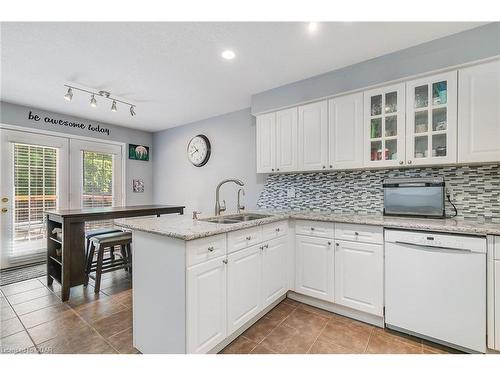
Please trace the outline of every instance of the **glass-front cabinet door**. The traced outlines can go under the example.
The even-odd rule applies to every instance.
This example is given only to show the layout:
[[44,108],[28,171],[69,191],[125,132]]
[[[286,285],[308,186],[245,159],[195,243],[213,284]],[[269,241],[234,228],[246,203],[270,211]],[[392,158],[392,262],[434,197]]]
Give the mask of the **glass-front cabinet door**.
[[406,132],[407,136],[406,155],[406,161],[408,165],[443,164],[456,162],[457,126],[457,71],[453,71],[407,82],[407,121]]
[[403,83],[395,85],[388,86],[368,91],[364,93],[364,141],[365,147],[364,158],[366,166],[375,167],[382,167],[403,165],[405,160],[405,94],[405,85]]

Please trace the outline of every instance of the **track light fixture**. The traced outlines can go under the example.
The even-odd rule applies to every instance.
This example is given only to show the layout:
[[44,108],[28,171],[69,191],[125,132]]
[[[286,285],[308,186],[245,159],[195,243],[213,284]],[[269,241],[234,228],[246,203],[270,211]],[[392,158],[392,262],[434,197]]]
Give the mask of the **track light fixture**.
[[117,112],[117,102],[130,106],[130,115],[135,116],[136,114],[135,109],[135,105],[131,103],[120,100],[111,96],[111,93],[107,91],[92,91],[68,85],[63,85],[68,88],[67,92],[64,96],[64,100],[71,101],[73,97],[73,90],[75,90],[87,93],[91,95],[90,102],[90,107],[97,107],[97,103],[96,96],[98,96],[112,101],[111,110],[113,112]]
[[68,101],[71,101],[73,96],[72,88],[70,87],[69,87],[66,94],[64,95],[64,99]]

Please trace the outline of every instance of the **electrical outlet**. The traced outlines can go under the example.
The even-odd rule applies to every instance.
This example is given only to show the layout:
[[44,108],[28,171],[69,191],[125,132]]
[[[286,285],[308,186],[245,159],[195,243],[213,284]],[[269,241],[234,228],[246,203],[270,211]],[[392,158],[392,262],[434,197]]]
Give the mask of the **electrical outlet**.
[[292,187],[287,189],[287,198],[294,198],[296,197],[296,193],[295,188]]
[[449,186],[447,187],[446,188],[446,195],[449,196],[452,201],[454,196],[453,188]]

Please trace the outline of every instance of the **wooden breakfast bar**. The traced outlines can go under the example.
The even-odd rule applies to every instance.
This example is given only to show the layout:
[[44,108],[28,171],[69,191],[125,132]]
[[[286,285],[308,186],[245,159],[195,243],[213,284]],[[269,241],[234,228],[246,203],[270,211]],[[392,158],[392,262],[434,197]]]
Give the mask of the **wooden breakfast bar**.
[[[183,214],[184,206],[166,205],[142,205],[138,206],[106,207],[79,209],[53,210],[45,212],[47,222],[47,282],[49,286],[55,280],[62,285],[61,297],[62,301],[68,300],[70,295],[70,288],[84,283],[85,275],[85,223],[91,221],[117,219],[131,217],[171,214]],[[61,236],[57,237],[52,233],[55,228],[61,228]]]

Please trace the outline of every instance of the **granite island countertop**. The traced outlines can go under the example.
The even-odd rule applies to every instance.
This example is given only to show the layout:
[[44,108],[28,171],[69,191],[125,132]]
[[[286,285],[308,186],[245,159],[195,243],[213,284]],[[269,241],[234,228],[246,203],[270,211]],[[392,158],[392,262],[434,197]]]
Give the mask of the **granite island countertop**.
[[284,211],[256,210],[251,213],[269,214],[269,217],[250,221],[228,224],[222,224],[212,223],[200,220],[194,220],[187,216],[170,216],[139,218],[134,218],[115,220],[116,225],[126,229],[135,230],[176,238],[187,241],[242,229],[288,219],[309,220],[343,223],[377,225],[387,228],[431,231],[475,235],[500,235],[500,223],[493,223],[482,220],[442,219],[409,218],[384,216],[380,214],[340,214],[328,212],[300,211]]

